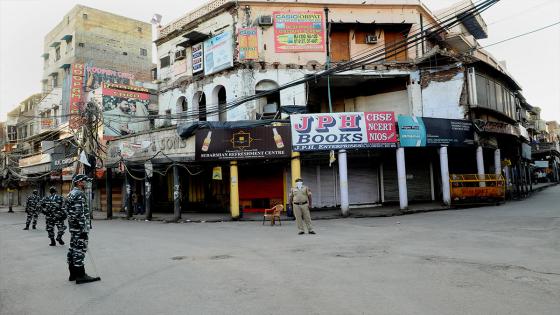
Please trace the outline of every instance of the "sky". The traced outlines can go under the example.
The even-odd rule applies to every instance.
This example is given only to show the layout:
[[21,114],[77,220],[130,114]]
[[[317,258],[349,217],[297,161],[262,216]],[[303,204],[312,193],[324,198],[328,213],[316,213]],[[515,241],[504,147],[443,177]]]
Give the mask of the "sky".
[[[41,57],[44,35],[61,21],[63,16],[76,4],[80,4],[136,19],[149,22],[155,12],[163,16],[162,22],[163,26],[202,4],[204,0],[166,0],[162,1],[144,0],[0,0],[0,121],[5,120],[7,112],[30,95],[41,91],[41,80],[43,65]],[[541,119],[560,121],[560,24],[556,26],[487,48],[497,59],[506,61],[508,71],[521,86],[528,103],[542,108]],[[503,0],[486,11],[482,15],[488,26],[488,38],[479,42],[484,46],[560,21],[560,0]],[[433,11],[449,7],[459,0],[423,0],[427,7]]]

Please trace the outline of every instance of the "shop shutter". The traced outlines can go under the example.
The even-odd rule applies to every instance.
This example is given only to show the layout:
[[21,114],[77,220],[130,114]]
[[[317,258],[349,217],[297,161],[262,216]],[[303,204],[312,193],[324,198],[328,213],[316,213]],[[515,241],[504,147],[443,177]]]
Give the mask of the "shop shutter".
[[427,201],[431,200],[431,186],[430,179],[429,160],[417,157],[413,158],[413,154],[408,154],[406,161],[407,187],[408,195],[408,201]]
[[302,166],[302,179],[304,180],[304,184],[308,186],[312,193],[313,203],[313,207],[335,207],[338,203],[337,180],[336,175],[337,177],[336,167],[334,166],[331,168],[325,165],[314,165],[310,165]]
[[353,161],[348,166],[348,178],[349,202],[351,205],[374,204],[379,202],[378,168],[378,164],[372,165],[366,161],[361,163]]
[[383,172],[384,194],[384,202],[394,202],[399,201],[398,183],[398,179],[396,165],[396,161],[385,161],[383,165]]

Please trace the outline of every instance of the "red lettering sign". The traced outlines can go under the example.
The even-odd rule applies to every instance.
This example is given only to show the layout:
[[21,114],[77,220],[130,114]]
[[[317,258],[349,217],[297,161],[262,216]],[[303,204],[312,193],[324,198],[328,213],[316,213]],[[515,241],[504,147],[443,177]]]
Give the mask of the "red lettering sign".
[[82,119],[80,115],[82,104],[83,88],[82,90],[83,78],[83,70],[84,64],[72,64],[71,90],[69,104],[69,127],[74,130],[78,129],[82,124]]
[[396,143],[397,139],[395,127],[395,116],[393,112],[365,112],[366,124],[367,139],[368,143]]

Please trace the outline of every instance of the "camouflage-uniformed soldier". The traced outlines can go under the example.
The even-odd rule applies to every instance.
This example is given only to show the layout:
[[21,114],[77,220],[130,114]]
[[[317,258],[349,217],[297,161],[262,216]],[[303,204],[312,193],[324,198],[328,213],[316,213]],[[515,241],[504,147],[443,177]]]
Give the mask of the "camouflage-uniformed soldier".
[[85,273],[84,264],[85,254],[87,250],[89,229],[90,229],[90,214],[86,196],[84,192],[85,181],[91,180],[85,175],[80,174],[74,176],[72,180],[74,186],[68,195],[67,200],[67,205],[69,229],[71,237],[69,250],[67,256],[67,260],[69,267],[70,274],[69,281],[76,280],[77,284],[99,281],[100,277],[90,277]]
[[26,210],[27,214],[26,225],[24,229],[22,230],[29,230],[29,226],[33,221],[32,228],[36,230],[36,226],[39,212],[40,208],[40,203],[41,199],[38,193],[38,190],[34,189],[32,193],[27,199],[26,204]]
[[312,199],[311,196],[311,192],[307,186],[303,185],[303,180],[299,178],[295,179],[296,187],[292,187],[290,190],[289,199],[289,203],[292,204],[293,210],[294,215],[296,219],[296,223],[300,234],[304,234],[304,230],[303,223],[304,221],[307,228],[309,234],[316,234],[313,230],[311,222],[311,218],[309,209],[311,206]]
[[63,208],[64,198],[58,194],[55,187],[51,187],[49,191],[50,191],[51,195],[44,198],[44,213],[46,217],[46,228],[50,242],[51,240],[50,246],[56,246],[55,239],[55,224],[58,230],[56,239],[60,245],[64,245],[62,238],[66,229],[65,220],[67,215],[65,209]]

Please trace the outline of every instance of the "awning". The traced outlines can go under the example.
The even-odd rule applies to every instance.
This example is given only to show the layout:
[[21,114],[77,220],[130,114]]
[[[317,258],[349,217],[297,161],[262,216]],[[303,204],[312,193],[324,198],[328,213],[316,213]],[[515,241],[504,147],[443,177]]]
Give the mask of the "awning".
[[73,35],[68,34],[66,35],[65,35],[60,39],[66,41],[71,41],[73,37]]
[[58,68],[65,69],[70,68],[71,64],[63,64]]
[[191,45],[195,43],[199,42],[209,37],[210,35],[211,34],[207,34],[196,31],[191,31],[181,36],[187,39]]
[[59,75],[58,74],[58,72],[56,71],[49,74],[49,76]]
[[41,55],[42,58],[47,59],[49,57],[49,53],[45,53]]
[[54,42],[49,46],[52,47],[58,47],[60,44],[60,42]]

